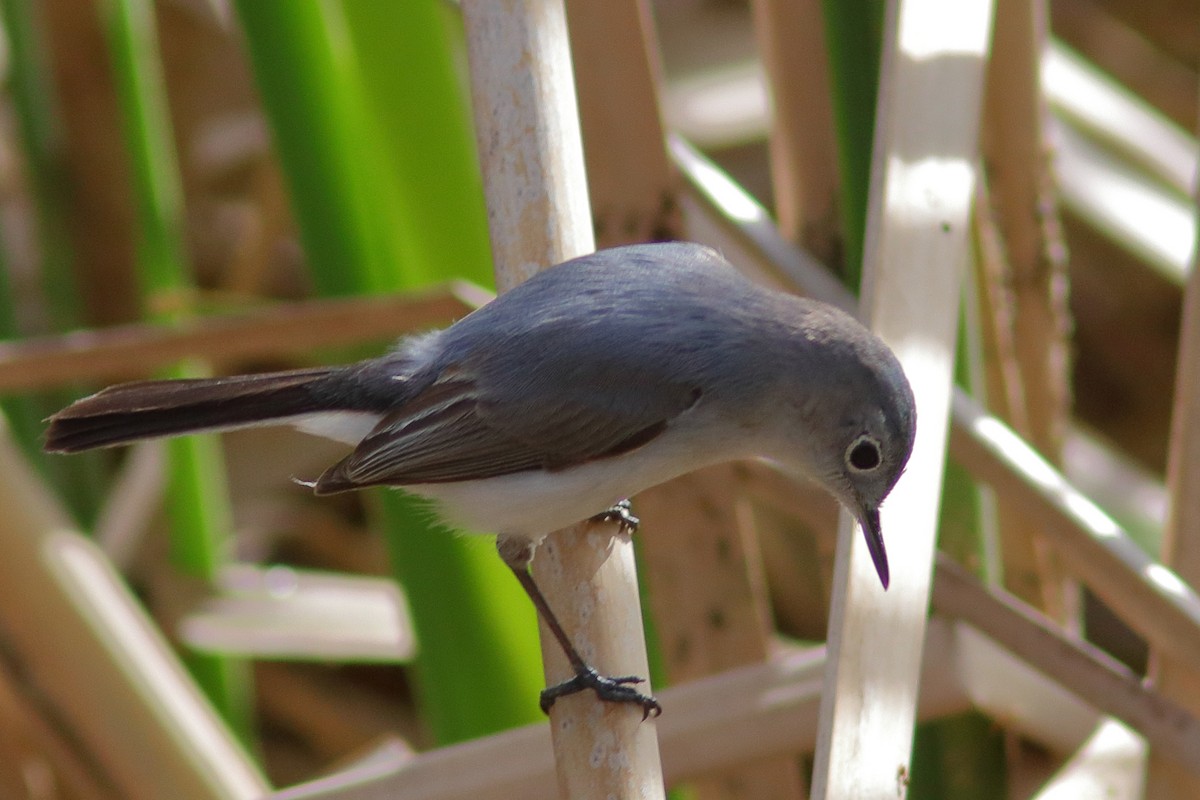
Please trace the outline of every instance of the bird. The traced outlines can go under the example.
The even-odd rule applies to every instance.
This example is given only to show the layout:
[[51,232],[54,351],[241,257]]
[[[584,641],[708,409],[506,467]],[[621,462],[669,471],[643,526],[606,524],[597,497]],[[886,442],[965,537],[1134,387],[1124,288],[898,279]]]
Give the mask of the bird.
[[148,439],[280,423],[348,444],[351,452],[305,484],[319,496],[375,486],[396,487],[431,501],[444,520],[457,527],[496,533],[498,550],[567,655],[575,677],[541,693],[544,712],[561,696],[589,689],[604,701],[637,704],[645,716],[662,712],[657,700],[636,690],[639,677],[603,677],[579,655],[528,570],[539,542],[553,531],[597,516],[637,528],[627,499],[645,489],[705,466],[741,459],[763,459],[822,486],[857,518],[884,590],[891,580],[878,510],[908,463],[915,437],[916,409],[912,389],[894,352],[856,319],[831,305],[764,287],[745,277],[717,251],[693,242],[662,242],[605,249],[552,266],[445,328],[405,338],[383,355],[349,364],[224,377],[142,381],[117,385],[79,400],[49,418],[44,450],[67,454]]

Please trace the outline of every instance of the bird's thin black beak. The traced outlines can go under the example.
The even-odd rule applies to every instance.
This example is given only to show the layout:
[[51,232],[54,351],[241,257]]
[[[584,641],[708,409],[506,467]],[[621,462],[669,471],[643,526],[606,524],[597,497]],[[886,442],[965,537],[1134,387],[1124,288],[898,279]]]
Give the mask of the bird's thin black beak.
[[878,509],[862,509],[859,520],[870,554],[884,589],[888,588],[890,576],[887,555],[881,530],[879,513]]

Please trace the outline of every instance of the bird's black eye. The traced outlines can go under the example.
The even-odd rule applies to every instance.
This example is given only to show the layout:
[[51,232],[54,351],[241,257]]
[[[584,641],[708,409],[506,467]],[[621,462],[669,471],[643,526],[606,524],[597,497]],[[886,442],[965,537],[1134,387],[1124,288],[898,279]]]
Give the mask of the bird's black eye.
[[878,441],[869,435],[863,434],[856,438],[847,450],[846,455],[846,461],[852,470],[859,472],[867,472],[875,469],[881,464],[881,457]]

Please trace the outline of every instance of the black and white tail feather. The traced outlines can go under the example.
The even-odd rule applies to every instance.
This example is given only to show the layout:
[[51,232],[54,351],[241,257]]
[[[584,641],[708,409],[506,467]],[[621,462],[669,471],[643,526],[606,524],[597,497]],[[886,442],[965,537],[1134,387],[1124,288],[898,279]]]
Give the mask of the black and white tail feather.
[[320,387],[337,369],[319,368],[267,374],[223,378],[136,382],[115,386],[83,399],[53,416],[46,435],[45,449],[50,452],[71,453],[126,444],[134,441],[207,431],[226,430],[282,421],[316,412],[334,410]]

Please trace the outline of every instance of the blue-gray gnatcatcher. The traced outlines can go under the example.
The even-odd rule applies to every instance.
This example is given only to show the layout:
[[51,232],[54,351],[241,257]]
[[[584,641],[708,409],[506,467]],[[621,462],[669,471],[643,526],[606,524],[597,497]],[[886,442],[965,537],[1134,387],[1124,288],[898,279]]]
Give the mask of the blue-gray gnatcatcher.
[[897,360],[884,344],[850,316],[828,305],[764,289],[741,276],[715,251],[692,243],[668,243],[608,249],[549,268],[444,330],[406,339],[387,355],[349,365],[223,378],[141,382],[115,386],[79,401],[51,418],[45,449],[72,452],[191,432],[283,423],[354,445],[353,451],[309,484],[320,495],[376,485],[397,486],[435,501],[448,520],[470,529],[497,531],[499,551],[555,634],[577,677],[542,694],[544,710],[559,696],[590,687],[606,700],[640,703],[644,713],[658,712],[657,702],[630,688],[637,678],[603,678],[584,662],[558,624],[527,569],[536,545],[547,533],[601,513],[635,524],[623,501],[637,492],[703,466],[743,458],[765,458],[818,481],[858,518],[884,588],[890,579],[878,511],[908,461],[915,434],[914,396]]

